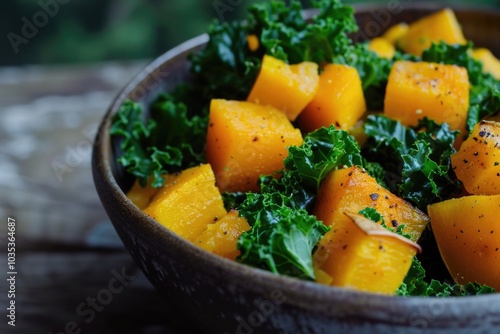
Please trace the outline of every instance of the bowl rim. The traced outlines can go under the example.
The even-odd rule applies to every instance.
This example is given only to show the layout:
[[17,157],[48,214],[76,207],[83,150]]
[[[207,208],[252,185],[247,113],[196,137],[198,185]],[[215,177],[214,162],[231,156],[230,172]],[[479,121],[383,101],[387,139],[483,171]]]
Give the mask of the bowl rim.
[[[477,313],[477,307],[471,308],[471,301],[487,308],[494,304],[500,305],[500,293],[472,296],[448,297],[437,297],[385,295],[320,284],[315,282],[302,280],[292,277],[274,274],[265,270],[248,266],[216,255],[201,249],[194,244],[175,234],[144,213],[129,200],[118,184],[112,171],[110,161],[113,157],[109,132],[112,117],[124,101],[140,83],[147,79],[155,69],[185,56],[197,47],[203,46],[209,39],[207,34],[203,34],[186,41],[169,50],[152,61],[133,78],[118,94],[113,100],[100,123],[93,149],[92,161],[94,182],[104,182],[100,185],[107,189],[113,196],[117,204],[123,205],[123,211],[138,222],[127,227],[138,236],[145,234],[152,244],[169,244],[168,247],[178,247],[181,252],[188,253],[196,260],[207,262],[213,267],[232,277],[238,277],[246,281],[250,279],[255,283],[264,284],[273,289],[281,290],[289,296],[287,303],[311,309],[311,300],[315,303],[319,301],[329,305],[333,303],[359,304],[360,301],[386,305],[390,303],[400,309],[409,311],[429,307],[433,302],[438,301],[445,307],[459,307],[463,310],[470,309],[470,314]],[[413,7],[407,6],[404,10],[422,9],[422,2]],[[330,315],[327,308],[321,306],[322,311]],[[374,4],[370,9],[377,8]],[[460,7],[456,10],[465,10]],[[359,314],[357,309],[354,314]]]

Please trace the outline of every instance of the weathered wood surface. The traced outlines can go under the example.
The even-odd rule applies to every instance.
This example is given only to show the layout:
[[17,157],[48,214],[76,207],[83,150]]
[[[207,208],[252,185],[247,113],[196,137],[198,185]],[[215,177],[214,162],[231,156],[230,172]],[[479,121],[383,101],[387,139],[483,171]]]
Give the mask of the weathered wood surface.
[[[175,314],[176,306],[161,298],[137,267],[121,244],[99,201],[93,184],[90,166],[90,145],[98,123],[117,92],[144,66],[145,62],[111,63],[83,66],[0,68],[0,278],[0,333],[168,333],[195,333],[181,317]],[[7,222],[9,217],[16,219],[16,327],[7,325],[6,311],[8,286],[5,278],[7,271]],[[121,286],[113,278],[122,271],[133,278],[126,286]],[[93,316],[87,298],[99,298],[107,305],[99,304]]]

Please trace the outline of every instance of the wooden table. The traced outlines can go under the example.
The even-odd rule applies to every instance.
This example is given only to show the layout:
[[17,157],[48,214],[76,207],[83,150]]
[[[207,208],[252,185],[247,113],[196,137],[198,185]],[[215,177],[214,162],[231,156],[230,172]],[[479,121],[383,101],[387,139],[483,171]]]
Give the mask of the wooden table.
[[[145,61],[124,63],[107,63],[83,66],[0,68],[0,303],[0,333],[196,333],[181,317],[175,314],[175,306],[160,297],[134,263],[122,245],[100,203],[93,184],[90,165],[92,140],[98,123],[117,92],[145,65]],[[16,224],[15,299],[8,297],[10,286],[4,277],[9,278],[7,263],[7,229],[9,218],[14,219]],[[8,325],[7,308],[11,300],[15,300],[16,312],[15,327]]]

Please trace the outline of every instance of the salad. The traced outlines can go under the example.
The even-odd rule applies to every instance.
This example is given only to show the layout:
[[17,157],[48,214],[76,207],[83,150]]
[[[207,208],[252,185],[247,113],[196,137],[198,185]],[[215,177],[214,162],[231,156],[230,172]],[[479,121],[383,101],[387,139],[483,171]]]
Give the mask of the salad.
[[444,9],[414,22],[394,25],[381,37],[357,44],[349,37],[358,30],[352,9],[336,0],[312,1],[317,13],[310,21],[303,18],[300,2],[272,1],[250,7],[246,21],[214,24],[209,29],[210,40],[202,51],[190,55],[192,80],[160,95],[149,108],[146,122],[140,104],[127,100],[113,118],[111,135],[121,142],[122,151],[117,161],[137,180],[127,194],[134,204],[165,227],[208,251],[271,272],[325,284],[378,293],[412,296],[455,296],[491,293],[500,288],[500,226],[496,221],[500,211],[500,124],[494,118],[500,107],[500,62],[487,49],[476,49],[464,36],[452,10]]

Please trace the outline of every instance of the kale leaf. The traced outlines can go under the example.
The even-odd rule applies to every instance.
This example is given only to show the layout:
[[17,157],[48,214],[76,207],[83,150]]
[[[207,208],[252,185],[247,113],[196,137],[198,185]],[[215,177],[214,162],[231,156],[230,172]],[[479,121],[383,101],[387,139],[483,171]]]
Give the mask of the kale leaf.
[[370,115],[365,124],[365,132],[369,139],[364,149],[368,157],[380,162],[385,169],[386,183],[392,192],[411,202],[425,212],[428,204],[447,198],[459,190],[459,184],[452,170],[450,157],[455,151],[453,144],[459,132],[450,130],[447,124],[439,125],[433,121],[425,118],[415,127],[406,127],[399,122],[383,116]]
[[203,148],[207,121],[206,117],[195,116],[188,118],[186,106],[182,103],[177,103],[172,95],[161,94],[151,108],[151,115],[147,122],[143,122],[143,110],[139,104],[131,101],[126,101],[112,119],[112,125],[110,131],[111,136],[122,140],[120,145],[122,152],[118,160],[127,171],[138,179],[142,186],[146,185],[150,175],[152,179],[150,184],[154,187],[160,187],[163,183],[163,175],[203,162]]
[[418,259],[414,258],[411,267],[402,284],[397,291],[396,295],[407,296],[432,296],[441,297],[462,296],[477,295],[495,293],[494,289],[490,287],[476,283],[467,283],[466,285],[452,284],[432,279],[428,282],[425,280],[426,276],[425,270]]
[[238,260],[249,265],[269,270],[274,273],[314,280],[315,276],[313,270],[312,253],[314,248],[319,240],[328,230],[328,228],[302,208],[297,210],[286,206],[286,197],[278,193],[249,194],[246,201],[238,208],[238,212],[250,222],[253,228],[238,239],[238,244],[241,254]]
[[253,23],[252,32],[258,36],[261,44],[267,54],[292,64],[308,61],[319,63],[326,62],[331,62],[336,55],[344,54],[352,43],[347,35],[357,30],[352,8],[344,5],[338,0],[320,0],[312,2],[312,6],[319,9],[319,13],[308,22],[302,17],[302,7],[299,1],[292,1],[288,6],[284,2],[272,1],[268,4],[256,4],[249,9],[252,16],[250,21]]

